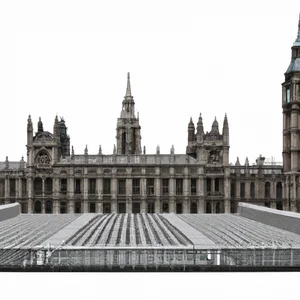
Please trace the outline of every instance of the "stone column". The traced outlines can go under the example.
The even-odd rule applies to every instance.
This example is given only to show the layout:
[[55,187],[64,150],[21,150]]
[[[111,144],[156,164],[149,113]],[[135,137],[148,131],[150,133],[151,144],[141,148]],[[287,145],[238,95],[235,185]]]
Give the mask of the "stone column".
[[291,202],[291,211],[296,212],[297,212],[296,201],[296,192],[297,186],[296,177],[294,174],[292,177],[292,181],[293,187],[292,185]]
[[5,204],[8,204],[9,203],[10,191],[10,184],[9,179],[7,176],[5,179]]
[[126,178],[126,212],[128,213],[132,213],[132,178]]
[[142,168],[142,176],[140,180],[141,188],[141,213],[146,213],[147,209],[146,207],[147,189],[147,181],[145,176],[146,172],[145,168]]
[[33,213],[32,200],[32,177],[28,177],[26,182],[27,186],[27,191],[28,203],[27,201],[28,205],[28,213]]
[[74,189],[74,184],[75,180],[73,175],[72,177],[69,178],[68,189],[69,200],[68,203],[68,209],[69,213],[74,213],[74,193],[75,187]]
[[189,198],[189,194],[190,196],[189,190],[190,180],[188,176],[188,168],[186,167],[184,167],[184,171],[183,186],[183,213],[190,213],[190,207],[189,202],[190,204]]
[[19,200],[23,198],[22,191],[22,180],[20,177],[18,180],[18,195],[17,196]]
[[231,209],[230,196],[230,178],[229,180],[230,172],[230,168],[225,168],[224,186],[224,212],[226,213],[230,213]]
[[160,172],[160,168],[158,167],[156,167],[156,176],[157,176],[154,180],[154,193],[156,197],[155,200],[155,213],[160,213],[160,209],[161,203],[160,204],[161,192],[161,183]]
[[175,199],[176,191],[176,180],[174,176],[175,172],[174,167],[170,167],[169,173],[170,171],[169,186],[169,212],[171,213],[175,213],[176,211],[175,207],[176,205]]
[[96,212],[101,213],[103,213],[103,178],[99,178],[99,176],[96,180],[96,190],[97,188],[98,201],[96,207]]
[[53,180],[53,211],[54,214],[58,214],[59,212],[59,205],[58,201],[59,197],[59,183],[60,179],[56,177],[54,177]]
[[41,199],[42,210],[42,214],[45,214],[45,199]]
[[248,199],[246,200],[250,199],[250,181],[246,180],[245,183],[245,199]]
[[205,212],[204,207],[204,200],[205,186],[204,175],[203,177],[204,172],[203,167],[199,167],[198,172],[198,178],[197,182],[198,186],[197,187],[198,205],[198,213],[203,213]]
[[88,178],[84,177],[83,180],[83,201],[84,199],[83,206],[83,213],[87,213],[89,212],[88,209]]
[[117,211],[117,183],[116,174],[116,170],[115,168],[112,170],[113,172],[111,180],[111,197],[112,201],[111,206],[111,211],[112,213],[116,213]]

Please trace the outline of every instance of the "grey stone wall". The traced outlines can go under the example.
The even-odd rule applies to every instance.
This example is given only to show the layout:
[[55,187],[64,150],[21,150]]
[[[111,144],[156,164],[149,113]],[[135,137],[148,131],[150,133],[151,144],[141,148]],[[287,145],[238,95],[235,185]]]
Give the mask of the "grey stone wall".
[[0,205],[0,222],[8,219],[13,218],[19,215],[20,213],[20,207],[19,203],[12,203],[14,204]]
[[267,225],[273,226],[277,228],[289,231],[300,235],[300,214],[292,212],[278,210],[259,206],[246,203],[239,203],[237,211],[240,216],[260,222]]

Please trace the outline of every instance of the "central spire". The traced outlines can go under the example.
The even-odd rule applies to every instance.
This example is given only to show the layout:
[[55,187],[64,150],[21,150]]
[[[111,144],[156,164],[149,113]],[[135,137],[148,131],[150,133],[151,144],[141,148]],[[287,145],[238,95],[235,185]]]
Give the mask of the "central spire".
[[300,46],[300,12],[299,14],[298,28],[298,32],[297,37],[293,45],[294,46]]
[[132,96],[131,93],[130,77],[130,74],[128,71],[127,76],[127,86],[126,93],[125,97],[130,96],[131,97]]
[[135,118],[134,107],[134,101],[133,97],[131,93],[130,74],[128,71],[127,76],[127,85],[126,92],[122,105],[121,118]]

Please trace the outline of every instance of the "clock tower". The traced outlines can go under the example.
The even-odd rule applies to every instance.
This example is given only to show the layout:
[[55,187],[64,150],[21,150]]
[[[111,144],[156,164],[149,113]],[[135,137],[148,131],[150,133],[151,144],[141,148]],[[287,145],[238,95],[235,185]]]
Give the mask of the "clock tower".
[[133,97],[131,94],[130,75],[128,72],[127,77],[127,86],[126,93],[124,99],[122,103],[122,109],[120,117],[117,121],[116,135],[117,145],[117,154],[122,155],[137,155],[141,154],[141,137],[140,130],[141,128],[139,124],[139,118],[135,116],[135,105]]

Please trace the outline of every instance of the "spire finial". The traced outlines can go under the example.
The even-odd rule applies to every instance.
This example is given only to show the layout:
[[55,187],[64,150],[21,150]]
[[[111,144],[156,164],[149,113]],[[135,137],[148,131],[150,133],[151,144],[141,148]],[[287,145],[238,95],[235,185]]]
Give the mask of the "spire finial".
[[130,77],[130,73],[128,71],[127,76],[127,83],[126,96],[132,96],[131,93]]
[[299,14],[298,29],[297,37],[293,45],[294,46],[300,46],[300,12]]
[[43,124],[41,120],[41,117],[39,117],[38,126],[38,132],[43,132]]

